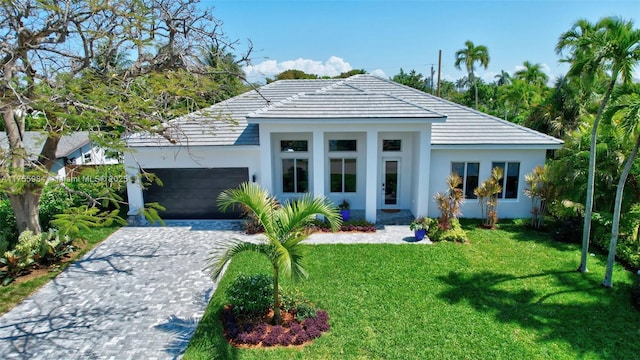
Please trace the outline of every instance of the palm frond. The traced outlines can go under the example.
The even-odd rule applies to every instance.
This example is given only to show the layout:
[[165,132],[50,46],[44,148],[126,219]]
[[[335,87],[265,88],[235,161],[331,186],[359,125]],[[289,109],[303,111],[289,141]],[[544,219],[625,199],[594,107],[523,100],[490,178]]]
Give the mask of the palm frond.
[[218,205],[221,211],[225,211],[231,206],[238,205],[242,205],[255,214],[258,221],[260,222],[267,232],[272,229],[271,216],[272,212],[278,208],[278,202],[271,196],[267,190],[254,183],[250,183],[244,182],[238,188],[230,189],[223,191],[218,197]]
[[220,243],[215,246],[211,252],[208,261],[209,265],[205,268],[209,271],[211,278],[215,281],[217,281],[222,273],[226,264],[236,255],[240,253],[249,251],[263,254],[269,258],[270,262],[273,257],[273,247],[268,244],[261,243],[261,244],[252,243],[236,239],[232,239]]

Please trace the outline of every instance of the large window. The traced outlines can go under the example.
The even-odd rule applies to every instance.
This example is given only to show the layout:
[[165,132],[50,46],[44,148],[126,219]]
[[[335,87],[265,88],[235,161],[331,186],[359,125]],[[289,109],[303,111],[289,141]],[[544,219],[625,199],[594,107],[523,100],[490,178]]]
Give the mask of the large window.
[[282,191],[285,193],[305,193],[309,191],[309,171],[308,148],[308,140],[281,140],[280,144],[282,168]]
[[453,162],[451,168],[451,173],[459,175],[463,180],[460,186],[464,194],[467,199],[477,199],[476,195],[474,194],[474,190],[478,187],[479,183],[479,163],[475,162]]
[[519,174],[520,167],[520,163],[516,162],[492,162],[492,169],[499,166],[503,171],[503,178],[501,179],[502,183],[502,193],[498,194],[498,198],[512,199],[516,199],[518,196]]
[[356,192],[356,158],[330,158],[330,192],[340,192],[347,193]]

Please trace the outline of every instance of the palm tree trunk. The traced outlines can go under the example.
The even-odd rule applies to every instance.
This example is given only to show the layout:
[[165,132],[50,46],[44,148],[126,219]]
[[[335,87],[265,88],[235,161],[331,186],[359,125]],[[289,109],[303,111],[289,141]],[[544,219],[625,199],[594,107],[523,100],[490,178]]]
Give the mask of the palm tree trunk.
[[274,300],[273,309],[274,313],[273,320],[273,324],[277,325],[282,323],[282,320],[280,312],[279,303],[279,270],[278,266],[274,266],[273,271],[274,269]]
[[626,181],[638,152],[640,145],[640,136],[638,136],[634,147],[626,162],[617,187],[614,209],[613,221],[609,251],[607,260],[605,276],[602,285],[606,287],[612,287],[612,275],[619,232],[619,227],[621,212],[622,198]]
[[581,263],[578,271],[583,273],[588,272],[587,264],[589,244],[591,228],[595,180],[595,172],[597,136],[598,125],[604,109],[612,92],[617,76],[617,71],[614,71],[610,82],[594,120],[591,136],[590,145],[590,152],[588,172],[587,195],[585,206],[582,246]]

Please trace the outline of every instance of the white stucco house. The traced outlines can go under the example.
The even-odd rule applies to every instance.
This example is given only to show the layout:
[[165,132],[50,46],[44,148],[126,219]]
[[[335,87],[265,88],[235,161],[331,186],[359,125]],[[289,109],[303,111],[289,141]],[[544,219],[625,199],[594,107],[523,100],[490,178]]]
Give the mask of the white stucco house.
[[[119,163],[119,159],[108,156],[104,148],[98,146],[90,139],[89,132],[85,131],[79,131],[68,134],[62,136],[58,145],[55,162],[51,170],[53,177],[59,180],[63,180],[69,176],[68,169],[75,166],[90,165],[106,165]],[[37,160],[46,139],[46,134],[36,131],[26,131],[24,135],[24,145],[30,159]],[[7,152],[9,148],[9,141],[5,131],[0,132],[0,149]]]
[[[126,140],[130,151],[123,156],[128,175],[129,215],[135,216],[146,202],[158,201],[167,208],[165,218],[218,218],[239,215],[219,213],[215,199],[221,191],[247,181],[258,182],[282,200],[308,193],[327,196],[337,203],[347,198],[353,209],[361,210],[368,221],[375,222],[378,210],[387,209],[410,210],[414,216],[438,217],[439,213],[433,198],[435,193],[446,190],[446,177],[454,171],[462,176],[467,199],[462,210],[464,217],[480,217],[480,207],[473,195],[474,188],[497,166],[504,167],[503,191],[498,210],[501,217],[530,217],[531,200],[524,195],[524,175],[545,161],[546,151],[562,146],[560,140],[391,81],[370,75],[357,75],[346,79],[292,80],[277,81],[168,123],[163,136],[140,133],[130,135]],[[137,179],[141,171],[155,172],[165,185],[143,188]]]

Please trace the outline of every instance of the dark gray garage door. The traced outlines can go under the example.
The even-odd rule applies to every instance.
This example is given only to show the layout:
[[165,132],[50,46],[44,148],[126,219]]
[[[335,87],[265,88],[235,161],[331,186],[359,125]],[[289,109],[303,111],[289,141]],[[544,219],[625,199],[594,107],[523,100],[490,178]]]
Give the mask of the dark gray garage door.
[[145,169],[145,171],[156,174],[163,181],[163,186],[154,184],[144,191],[144,203],[157,202],[166,208],[166,211],[160,212],[160,216],[164,219],[216,219],[239,218],[240,214],[237,209],[223,213],[218,210],[217,197],[224,190],[237,187],[240,183],[248,181],[248,168],[226,168],[204,169],[188,168],[190,169]]

